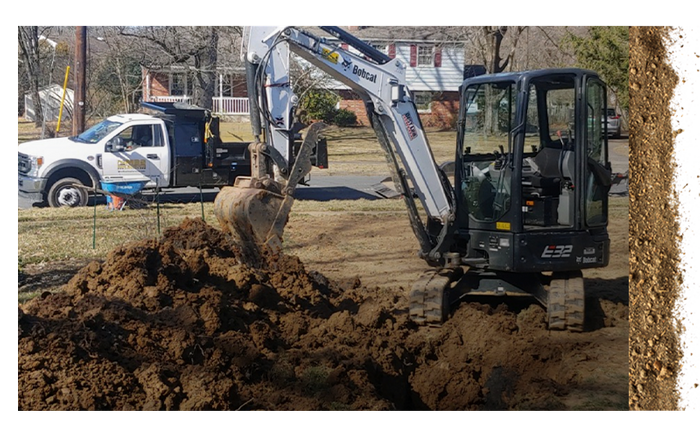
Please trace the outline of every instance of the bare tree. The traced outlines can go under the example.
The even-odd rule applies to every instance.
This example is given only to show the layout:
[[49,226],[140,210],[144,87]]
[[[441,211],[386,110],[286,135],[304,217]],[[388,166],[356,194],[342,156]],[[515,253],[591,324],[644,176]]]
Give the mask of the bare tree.
[[213,98],[215,94],[218,54],[218,47],[219,35],[217,27],[211,27],[209,33],[204,37],[208,42],[203,51],[193,54],[195,71],[196,87],[197,93],[193,96],[196,105],[211,109],[213,104]]
[[[61,73],[70,63],[70,53],[63,34],[68,27],[60,24],[22,23],[16,25],[16,41],[17,53],[16,78],[18,109],[23,106],[20,100],[26,92],[30,94],[34,107],[34,121],[37,127],[41,126],[47,132],[51,127],[46,126],[45,120],[50,109],[43,106],[39,96],[41,89],[47,85],[62,82],[64,77]],[[43,131],[42,135],[48,134]]]
[[146,58],[146,54],[134,46],[132,39],[122,36],[118,27],[96,27],[90,29],[91,34],[90,43],[90,98],[92,113],[104,115],[117,111],[130,112],[135,112],[138,108],[141,99],[143,78],[141,66]]
[[512,70],[513,62],[515,58],[520,38],[527,27],[523,26],[494,26],[464,27],[455,26],[451,27],[443,27],[441,33],[447,40],[460,42],[465,45],[465,59],[467,63],[484,65],[488,73],[498,73],[508,70]]
[[174,27],[161,27],[148,26],[136,28],[124,27],[120,29],[121,35],[131,37],[142,44],[143,52],[149,54],[148,58],[143,60],[144,66],[148,68],[160,68],[180,65],[193,72],[193,85],[192,96],[195,104],[205,108],[212,109],[212,98],[215,94],[216,80],[219,51],[219,38],[222,33],[236,33],[235,29],[226,29],[215,26],[205,27],[182,26]]
[[531,26],[484,26],[480,27],[449,27],[443,28],[449,39],[465,43],[465,58],[467,64],[479,64],[484,66],[490,74],[506,71],[520,71],[541,68],[561,67],[575,65],[576,59],[572,51],[567,48],[563,41],[568,34],[583,34],[587,33],[587,27],[571,27],[555,26],[551,27]]
[[[484,63],[489,73],[499,73],[504,71],[508,66],[515,54],[519,40],[525,28],[521,26],[510,27],[504,26],[485,26],[481,28],[481,37],[479,41],[484,49],[482,52]],[[506,35],[512,36],[509,50],[506,55],[501,52],[503,41]]]
[[40,79],[42,76],[42,68],[40,59],[39,42],[39,28],[36,26],[18,26],[18,40],[32,96],[34,103],[34,120],[37,127],[41,127],[44,119],[39,91],[40,87]]

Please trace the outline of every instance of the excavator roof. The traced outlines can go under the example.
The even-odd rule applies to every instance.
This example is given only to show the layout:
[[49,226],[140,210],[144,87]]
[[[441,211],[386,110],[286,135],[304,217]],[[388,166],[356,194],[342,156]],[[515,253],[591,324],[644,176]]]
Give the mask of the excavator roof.
[[568,76],[572,75],[579,76],[585,75],[599,77],[594,71],[577,68],[552,68],[550,69],[544,69],[515,72],[506,72],[494,74],[489,74],[472,77],[465,80],[462,84],[463,88],[472,84],[477,84],[493,82],[517,82],[523,79],[531,80],[545,76],[555,78],[558,76]]

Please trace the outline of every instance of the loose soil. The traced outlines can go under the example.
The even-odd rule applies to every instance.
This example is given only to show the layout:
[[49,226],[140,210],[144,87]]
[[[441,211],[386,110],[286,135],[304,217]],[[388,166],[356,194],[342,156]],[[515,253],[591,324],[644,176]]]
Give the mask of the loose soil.
[[678,394],[676,383],[682,353],[679,347],[678,327],[674,309],[682,279],[679,263],[678,243],[680,238],[677,207],[674,202],[673,176],[675,166],[673,158],[674,133],[671,124],[671,113],[669,107],[678,78],[672,67],[668,65],[666,46],[668,38],[668,29],[660,27],[632,27],[630,31],[630,216],[636,219],[631,223],[629,239],[630,251],[630,296],[631,300],[630,355],[630,408],[636,410],[678,410]]
[[[245,261],[230,237],[200,220],[186,220],[179,226],[167,230],[159,240],[143,240],[117,248],[102,262],[92,262],[80,270],[60,292],[47,292],[18,307],[18,408],[22,410],[367,410],[627,409],[628,333],[627,270],[586,279],[588,314],[584,333],[552,332],[545,329],[545,311],[535,302],[519,300],[474,301],[459,304],[442,328],[417,327],[407,318],[407,277],[394,284],[379,281],[383,267],[412,269],[415,253],[374,254],[376,269],[365,265],[370,281],[351,264],[326,276],[322,267],[339,267],[353,255],[338,253],[334,259],[315,258],[310,269],[296,256],[267,257],[257,262]],[[388,216],[388,228],[370,242],[386,237],[383,249],[405,247],[391,240],[399,234],[410,240],[407,218]],[[308,217],[291,218],[287,245],[301,244],[305,237],[297,231],[302,221],[314,224]],[[327,233],[317,237],[331,249],[335,238],[325,217]],[[346,226],[367,220],[358,216],[345,221]]]

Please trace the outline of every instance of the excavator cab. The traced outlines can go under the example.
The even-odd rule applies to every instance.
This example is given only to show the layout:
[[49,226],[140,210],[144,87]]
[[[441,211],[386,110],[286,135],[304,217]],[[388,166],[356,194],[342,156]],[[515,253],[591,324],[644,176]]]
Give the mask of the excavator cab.
[[557,69],[481,76],[463,82],[454,178],[457,209],[457,231],[452,247],[469,270],[452,292],[452,301],[467,294],[529,294],[540,300],[548,308],[550,328],[583,330],[584,296],[581,269],[607,266],[609,254],[609,240],[607,231],[608,193],[611,183],[605,127],[606,87],[594,72],[577,69]]

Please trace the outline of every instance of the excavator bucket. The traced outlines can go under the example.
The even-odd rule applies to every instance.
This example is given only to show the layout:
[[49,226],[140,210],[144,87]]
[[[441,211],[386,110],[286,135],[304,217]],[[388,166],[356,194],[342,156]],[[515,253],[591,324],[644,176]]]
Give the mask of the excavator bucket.
[[265,250],[276,253],[281,251],[283,234],[294,200],[293,194],[297,184],[311,171],[312,159],[318,160],[319,136],[326,125],[318,121],[310,126],[300,147],[293,165],[289,173],[290,177],[284,185],[271,178],[271,173],[265,158],[266,145],[262,143],[254,143],[250,144],[252,177],[238,177],[232,187],[224,187],[216,197],[214,205],[214,212],[223,230],[228,231],[239,244],[244,252],[252,256],[260,255]]
[[279,184],[271,180],[259,180],[248,177],[238,177],[233,187],[223,187],[215,199],[214,212],[223,230],[227,231],[239,244],[242,250],[249,255],[259,254],[265,248],[278,253],[281,249],[282,236],[293,198],[280,193]]

